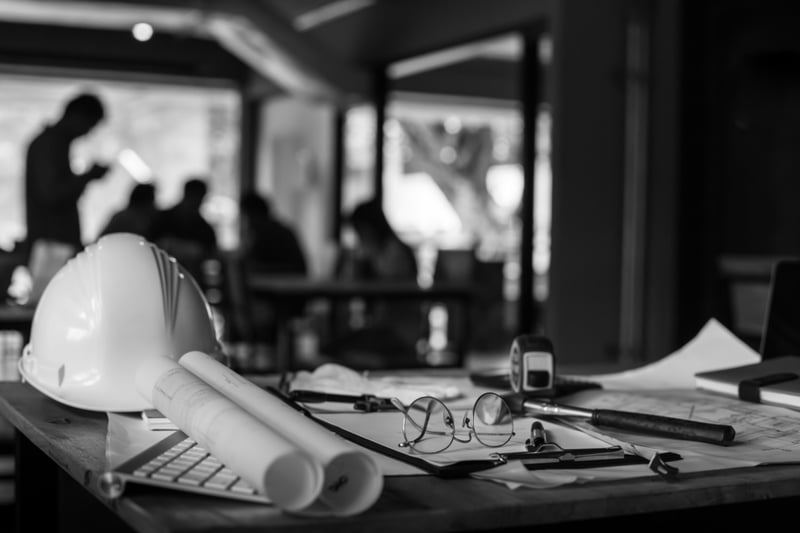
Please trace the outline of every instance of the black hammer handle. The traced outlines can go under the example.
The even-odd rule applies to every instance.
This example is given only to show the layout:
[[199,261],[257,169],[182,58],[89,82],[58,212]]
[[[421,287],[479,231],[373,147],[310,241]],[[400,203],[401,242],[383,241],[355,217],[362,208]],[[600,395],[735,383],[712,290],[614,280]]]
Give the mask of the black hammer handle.
[[549,402],[538,401],[519,394],[504,395],[512,412],[561,417],[577,417],[589,420],[592,424],[643,433],[648,433],[678,439],[697,441],[721,445],[730,445],[735,437],[735,429],[731,426],[636,412],[604,409],[590,409]]
[[591,411],[591,421],[594,425],[611,427],[626,430],[650,433],[678,439],[697,441],[721,445],[726,445],[732,443],[735,436],[735,430],[732,426],[694,421],[663,416],[631,412],[603,409],[596,409]]

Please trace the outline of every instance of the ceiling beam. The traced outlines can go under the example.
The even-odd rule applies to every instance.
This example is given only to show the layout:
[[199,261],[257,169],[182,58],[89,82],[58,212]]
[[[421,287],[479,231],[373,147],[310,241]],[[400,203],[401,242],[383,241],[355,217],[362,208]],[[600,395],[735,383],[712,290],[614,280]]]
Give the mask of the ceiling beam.
[[[206,0],[203,4],[208,13],[213,15],[217,27],[212,31],[224,46],[231,46],[231,51],[240,54],[244,61],[253,60],[252,67],[262,69],[280,85],[282,81],[292,93],[341,101],[360,100],[370,95],[371,80],[363,69],[345,62],[314,46],[308,37],[294,28],[279,15],[265,4],[246,0]],[[241,30],[250,27],[253,31],[248,34],[254,41],[247,41],[247,32],[234,36],[228,29],[235,26]],[[220,22],[224,19],[223,26],[227,25],[224,37],[220,35]]]
[[502,37],[475,41],[465,44],[446,48],[441,50],[394,62],[388,66],[388,74],[391,79],[398,79],[419,74],[427,71],[439,69],[455,64],[478,58],[490,58],[499,59],[510,62],[516,62],[520,60],[522,55],[522,36],[513,33]]
[[4,0],[0,5],[0,19],[19,22],[116,29],[128,29],[136,22],[150,22],[158,30],[214,39],[257,72],[288,92],[313,98],[345,102],[361,99],[370,94],[369,77],[358,67],[346,63],[317,48],[300,32],[264,3],[247,0],[206,0],[189,2],[178,0],[86,0],[82,1],[60,0]]

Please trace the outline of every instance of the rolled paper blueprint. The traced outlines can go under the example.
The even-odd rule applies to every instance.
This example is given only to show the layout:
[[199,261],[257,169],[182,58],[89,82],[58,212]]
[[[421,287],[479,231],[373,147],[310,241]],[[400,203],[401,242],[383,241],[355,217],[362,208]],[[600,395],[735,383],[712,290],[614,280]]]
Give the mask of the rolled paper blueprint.
[[306,508],[316,501],[322,489],[323,473],[320,464],[306,452],[261,422],[211,386],[169,357],[146,358],[136,373],[135,382],[138,391],[183,431],[229,468],[267,496],[277,506],[290,512]]
[[251,382],[203,352],[191,350],[179,359],[180,364],[222,393],[266,425],[275,429],[290,441],[302,448],[321,463],[324,469],[324,484],[323,489],[314,505],[301,511],[307,515],[328,515],[345,516],[359,513],[370,507],[379,497],[383,487],[383,476],[375,460],[363,450],[302,414],[280,399]]

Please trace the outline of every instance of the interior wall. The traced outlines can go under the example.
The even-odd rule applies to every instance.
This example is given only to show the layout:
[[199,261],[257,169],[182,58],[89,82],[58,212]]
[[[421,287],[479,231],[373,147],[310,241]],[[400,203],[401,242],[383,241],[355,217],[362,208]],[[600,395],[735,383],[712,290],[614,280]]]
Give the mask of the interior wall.
[[[550,86],[553,104],[553,199],[551,283],[545,325],[563,362],[614,362],[633,366],[661,358],[683,344],[677,335],[680,226],[681,214],[679,176],[681,156],[678,135],[681,125],[681,105],[682,3],[669,0],[606,1],[601,4],[587,0],[570,0],[554,4],[553,19],[554,58]],[[636,8],[638,21],[644,20],[646,65],[633,68],[628,64],[628,23]],[[626,116],[626,92],[633,84],[644,88],[647,103],[637,122]],[[636,307],[623,311],[623,281],[631,291],[631,280],[622,278],[626,272],[635,276]],[[632,223],[642,236],[637,257],[631,256],[624,237],[632,230],[623,224]],[[631,187],[636,187],[645,206],[640,217],[630,218]],[[644,151],[636,155],[643,170],[631,178],[629,149],[637,144]],[[632,132],[645,137],[626,148],[626,128],[641,128]]]
[[334,111],[331,105],[290,97],[278,97],[270,100],[263,106],[261,114],[262,132],[256,148],[256,168],[255,189],[271,198],[274,212],[283,220],[292,225],[296,230],[307,257],[312,276],[324,276],[330,272],[335,243],[331,241],[328,229],[333,220],[332,204],[334,179],[333,172],[333,133]]
[[682,125],[681,114],[676,112],[682,104],[680,89],[682,80],[680,59],[683,48],[682,4],[671,0],[661,0],[653,3],[652,20],[652,50],[650,56],[650,89],[651,109],[650,113],[649,174],[647,210],[647,238],[643,343],[641,360],[653,360],[664,356],[679,348],[687,339],[678,338],[677,312],[678,263],[678,224],[681,208],[678,198],[680,161],[679,132]]
[[553,341],[559,360],[571,363],[595,362],[613,359],[617,356],[619,335],[623,156],[623,122],[624,86],[622,77],[624,54],[623,0],[572,0],[555,3],[553,15],[554,58],[552,71],[553,131],[552,240],[549,296],[545,320],[545,331]]

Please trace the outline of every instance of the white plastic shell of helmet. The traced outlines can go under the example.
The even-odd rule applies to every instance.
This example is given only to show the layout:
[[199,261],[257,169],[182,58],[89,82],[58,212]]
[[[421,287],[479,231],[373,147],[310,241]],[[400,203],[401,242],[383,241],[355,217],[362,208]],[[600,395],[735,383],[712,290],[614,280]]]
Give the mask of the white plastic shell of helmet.
[[44,394],[64,404],[87,410],[119,412],[137,411],[152,407],[137,391],[133,380],[140,363],[150,357],[167,356],[176,360],[187,351],[199,350],[216,357],[221,352],[210,306],[196,282],[176,261],[160,248],[137,235],[124,233],[106,235],[87,247],[64,265],[47,285],[34,313],[30,338],[19,364],[23,378]]

